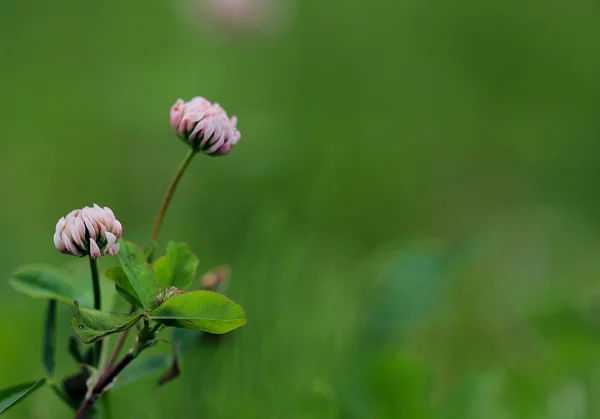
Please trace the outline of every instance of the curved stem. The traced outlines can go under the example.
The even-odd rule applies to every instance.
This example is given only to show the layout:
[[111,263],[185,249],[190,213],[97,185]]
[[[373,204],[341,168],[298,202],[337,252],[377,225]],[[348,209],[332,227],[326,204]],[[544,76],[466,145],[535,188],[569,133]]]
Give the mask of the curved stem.
[[170,184],[167,190],[155,221],[151,239],[151,241],[155,241],[159,234],[165,214],[178,184],[190,163],[195,154],[196,153],[191,147],[190,149],[184,158]]
[[[101,296],[99,276],[97,262],[91,255],[89,256],[91,275],[92,273],[92,279],[94,302],[94,307],[97,311],[101,309]],[[93,362],[94,366],[98,366],[102,349],[102,341],[99,340],[94,347],[94,353]]]

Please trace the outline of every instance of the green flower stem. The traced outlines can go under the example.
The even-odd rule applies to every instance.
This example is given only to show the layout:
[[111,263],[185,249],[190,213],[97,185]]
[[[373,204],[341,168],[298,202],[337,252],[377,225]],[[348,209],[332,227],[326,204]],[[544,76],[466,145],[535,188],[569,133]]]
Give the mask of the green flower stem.
[[90,254],[89,258],[90,262],[90,268],[92,275],[93,290],[94,300],[94,307],[97,311],[101,309],[101,296],[98,267],[96,259],[93,259]]
[[[97,261],[90,255],[89,257],[91,274],[92,274],[93,293],[94,297],[94,308],[97,310],[101,310],[101,296],[99,276]],[[93,358],[93,365],[98,366],[102,350],[102,341],[97,341],[94,347]]]
[[196,153],[191,147],[180,165],[168,188],[156,218],[151,238],[151,241],[156,241],[160,232],[163,220],[173,195],[179,182],[183,176],[192,159]]

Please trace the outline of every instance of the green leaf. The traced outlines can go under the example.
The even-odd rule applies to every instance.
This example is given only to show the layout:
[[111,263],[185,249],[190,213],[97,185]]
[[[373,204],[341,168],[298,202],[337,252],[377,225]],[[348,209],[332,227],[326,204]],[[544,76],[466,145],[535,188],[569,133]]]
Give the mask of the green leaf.
[[56,324],[56,301],[51,299],[48,303],[45,323],[43,343],[42,361],[45,369],[49,377],[53,376],[55,369],[55,356]]
[[[206,335],[206,332],[196,330],[177,328],[172,328],[171,336],[171,340],[178,343],[179,353],[181,357],[185,356],[189,351],[198,346]],[[225,266],[219,266],[203,275],[200,284],[203,290],[216,292],[222,294],[224,294],[228,286],[230,273],[229,267]],[[213,339],[216,335],[212,335]]]
[[183,290],[187,289],[195,279],[199,262],[198,258],[194,255],[188,245],[184,243],[169,242],[167,249],[167,256],[169,263],[170,272],[172,273],[172,278],[171,285]]
[[132,305],[137,306],[142,306],[142,304],[139,300],[138,297],[122,267],[120,266],[115,266],[108,268],[105,272],[105,276],[111,281],[115,282],[115,286],[117,291],[126,301]]
[[[19,268],[14,272],[9,282],[14,289],[31,297],[42,299],[53,299],[65,304],[73,306],[76,299],[82,307],[91,308],[94,306],[93,299],[93,293],[91,283],[91,276],[87,274],[66,273],[49,266],[39,265],[27,265]],[[110,287],[105,283],[101,283],[102,295],[109,298],[111,295]]]
[[242,326],[246,322],[244,310],[236,303],[230,299],[220,294],[208,291],[193,291],[173,296],[152,312],[149,317],[157,322],[168,326],[200,330],[215,334],[222,334]]
[[157,280],[158,287],[162,288],[170,286],[172,279],[172,274],[170,271],[168,256],[164,255],[157,259],[152,266],[156,276]]
[[67,304],[73,305],[75,291],[72,284],[65,279],[63,274],[50,267],[31,265],[18,268],[13,274],[10,283],[16,290],[35,298],[51,299],[55,299]]
[[11,407],[17,404],[23,400],[45,383],[46,378],[35,381],[33,381],[17,385],[1,390],[0,391],[0,414],[4,413]]
[[199,261],[197,257],[192,252],[188,245],[184,243],[169,242],[167,249],[167,255],[158,259],[154,265],[154,270],[156,274],[159,288],[174,286],[182,290],[187,289],[195,279]]
[[74,314],[72,318],[72,327],[82,342],[88,344],[98,341],[105,336],[131,328],[142,318],[142,313],[134,314],[130,314],[106,312],[90,309],[79,308]]
[[133,289],[139,300],[144,308],[149,311],[156,307],[155,299],[157,288],[156,279],[151,266],[147,263],[144,255],[140,249],[131,242],[122,241],[119,256],[123,270],[128,278]]

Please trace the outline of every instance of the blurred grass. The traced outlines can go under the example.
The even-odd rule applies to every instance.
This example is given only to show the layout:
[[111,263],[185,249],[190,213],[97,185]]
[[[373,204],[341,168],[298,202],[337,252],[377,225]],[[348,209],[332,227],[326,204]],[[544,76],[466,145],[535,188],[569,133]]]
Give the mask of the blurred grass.
[[[113,396],[117,417],[296,418],[598,418],[600,406],[593,396],[600,391],[598,300],[600,292],[598,165],[600,125],[599,3],[589,0],[566,2],[472,1],[295,1],[281,30],[268,37],[214,37],[200,18],[192,28],[175,2],[108,0],[99,4],[65,1],[3,0],[0,4],[0,185],[3,228],[0,272],[5,279],[17,265],[30,262],[67,263],[53,248],[51,238],[56,220],[73,208],[96,203],[113,207],[130,241],[146,241],[161,196],[186,148],[171,134],[166,111],[178,97],[206,96],[239,117],[242,142],[227,159],[198,158],[182,183],[160,237],[188,241],[200,257],[203,270],[227,262],[233,267],[231,296],[247,308],[249,323],[216,348],[203,346],[185,360],[182,378],[157,392],[153,380],[123,388]],[[3,344],[0,348],[2,385],[39,377],[43,304],[15,294],[3,281],[1,289]],[[388,273],[406,250],[443,260],[442,286],[437,292],[423,292],[418,277],[399,289],[392,284],[411,276],[402,269]],[[10,418],[68,418],[68,413],[47,390],[6,414]],[[373,326],[364,320],[373,307],[398,305],[405,300],[416,312],[393,311],[382,336],[365,345],[364,336]],[[421,249],[420,238],[434,237],[440,245],[433,255]],[[402,298],[380,299],[387,286],[402,290]],[[67,336],[69,310],[61,310],[61,336]],[[73,370],[68,359],[58,360],[61,373]]]

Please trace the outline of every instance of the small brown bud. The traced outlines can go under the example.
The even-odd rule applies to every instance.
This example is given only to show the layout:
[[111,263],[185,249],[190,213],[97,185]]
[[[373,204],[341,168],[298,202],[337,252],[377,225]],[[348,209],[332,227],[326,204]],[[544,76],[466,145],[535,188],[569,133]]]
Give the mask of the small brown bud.
[[201,289],[217,292],[221,292],[226,285],[229,279],[230,271],[228,266],[219,266],[210,271],[203,275],[201,282]]

